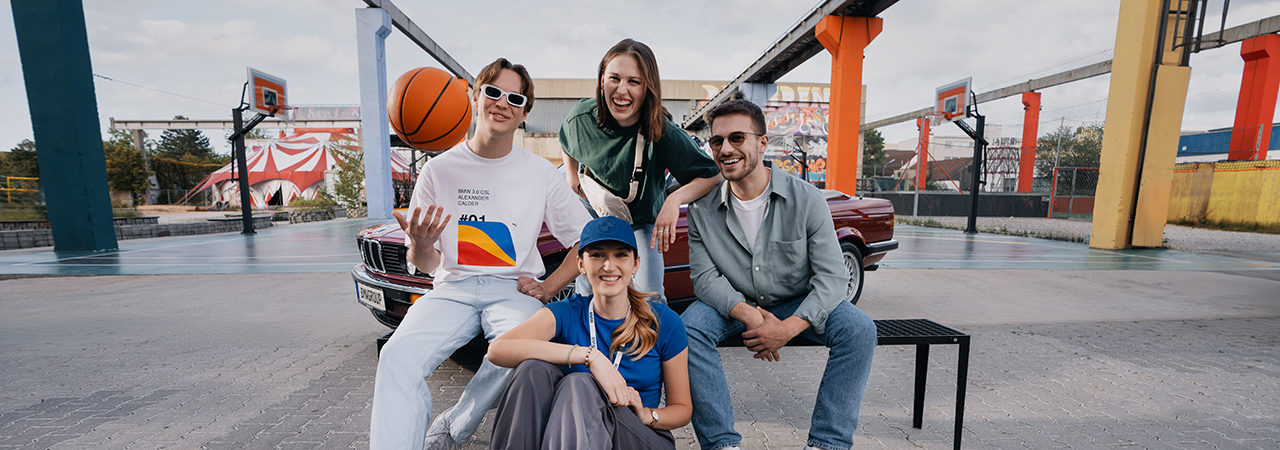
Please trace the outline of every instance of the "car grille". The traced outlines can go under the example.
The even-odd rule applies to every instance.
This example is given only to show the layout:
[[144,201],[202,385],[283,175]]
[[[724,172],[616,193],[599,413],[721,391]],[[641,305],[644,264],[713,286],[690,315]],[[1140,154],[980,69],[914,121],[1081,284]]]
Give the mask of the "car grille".
[[399,275],[405,275],[430,279],[430,276],[417,270],[412,273],[408,273],[406,261],[407,247],[400,244],[383,242],[372,239],[359,238],[357,241],[363,261],[368,268],[378,272]]

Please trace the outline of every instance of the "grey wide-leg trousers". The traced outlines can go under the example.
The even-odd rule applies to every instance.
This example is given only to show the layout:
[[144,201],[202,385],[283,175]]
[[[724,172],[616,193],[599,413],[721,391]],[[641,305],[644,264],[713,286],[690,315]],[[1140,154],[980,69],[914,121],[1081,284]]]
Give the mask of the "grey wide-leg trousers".
[[605,394],[590,373],[574,373],[566,376],[559,366],[537,360],[526,360],[515,369],[511,382],[499,402],[490,449],[513,450],[590,449],[594,450],[631,449],[674,450],[674,437],[670,431],[653,429],[646,427],[629,407],[609,405]]

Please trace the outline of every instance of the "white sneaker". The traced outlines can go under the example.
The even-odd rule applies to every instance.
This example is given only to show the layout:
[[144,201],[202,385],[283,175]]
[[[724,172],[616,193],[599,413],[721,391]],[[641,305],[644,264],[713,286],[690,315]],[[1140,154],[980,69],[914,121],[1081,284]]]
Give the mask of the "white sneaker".
[[424,450],[454,450],[459,444],[452,437],[450,433],[451,415],[452,407],[440,413],[430,426],[425,437]]

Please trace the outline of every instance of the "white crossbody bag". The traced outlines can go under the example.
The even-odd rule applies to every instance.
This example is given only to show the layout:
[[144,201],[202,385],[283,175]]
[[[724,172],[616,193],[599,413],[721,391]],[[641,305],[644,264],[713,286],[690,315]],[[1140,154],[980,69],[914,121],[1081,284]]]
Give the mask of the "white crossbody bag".
[[638,194],[638,187],[643,177],[642,163],[644,151],[645,139],[643,133],[638,133],[636,140],[634,169],[631,178],[628,195],[625,199],[615,195],[594,179],[590,169],[584,167],[584,176],[580,178],[580,188],[595,212],[600,216],[613,216],[622,219],[628,223],[632,223],[632,218],[628,206],[630,202],[634,201]]

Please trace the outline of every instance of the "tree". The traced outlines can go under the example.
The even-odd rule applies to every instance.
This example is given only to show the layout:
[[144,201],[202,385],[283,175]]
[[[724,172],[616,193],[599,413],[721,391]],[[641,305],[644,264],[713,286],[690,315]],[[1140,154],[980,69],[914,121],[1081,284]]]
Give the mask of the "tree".
[[[207,164],[224,164],[229,161],[229,157],[225,157],[215,154],[208,139],[200,130],[186,129],[171,130],[163,131],[160,141],[156,147],[157,155],[169,159]],[[179,115],[173,118],[177,120],[183,120],[187,118]]]
[[879,175],[886,163],[887,154],[884,150],[884,140],[881,134],[876,129],[870,129],[863,132],[864,154],[862,164],[862,171],[863,177],[869,177]]
[[18,177],[39,177],[40,175],[35,144],[30,139],[25,139],[9,151],[0,162],[0,175]]
[[345,138],[336,144],[333,153],[335,157],[335,163],[337,170],[333,188],[334,200],[340,205],[350,210],[354,210],[364,206],[363,195],[364,170],[362,149],[351,140]]
[[143,160],[142,152],[135,148],[130,133],[123,130],[110,130],[111,138],[103,143],[106,160],[108,185],[113,190],[130,192],[136,200],[150,188],[148,177],[152,174]]
[[1038,177],[1050,177],[1056,164],[1057,167],[1099,167],[1102,143],[1103,125],[1089,125],[1072,129],[1064,126],[1037,139],[1036,162],[1036,172]]

